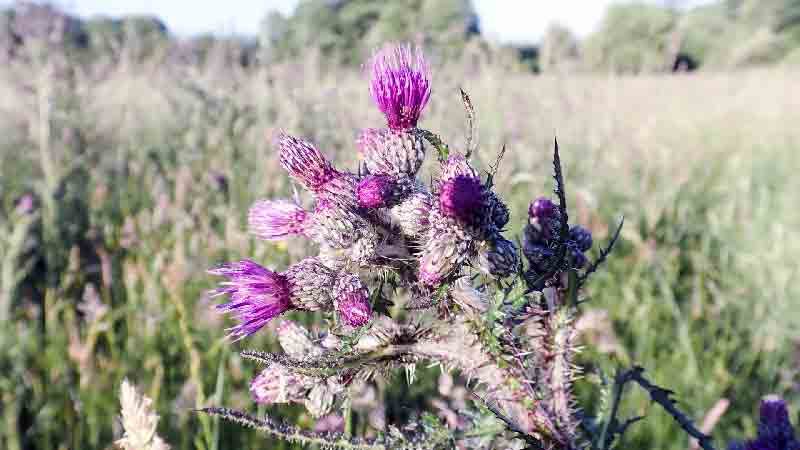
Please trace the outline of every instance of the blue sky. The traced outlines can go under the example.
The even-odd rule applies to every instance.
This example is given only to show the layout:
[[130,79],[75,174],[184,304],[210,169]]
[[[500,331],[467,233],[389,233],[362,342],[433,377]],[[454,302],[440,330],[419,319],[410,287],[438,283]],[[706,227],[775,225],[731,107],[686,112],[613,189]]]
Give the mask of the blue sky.
[[[261,18],[270,10],[278,10],[286,14],[290,14],[298,0],[194,0],[55,0],[69,11],[82,16],[134,14],[155,14],[165,21],[170,30],[180,35],[186,35],[208,32],[231,33],[255,33]],[[605,8],[615,0],[473,0],[480,17],[484,34],[493,39],[505,42],[536,42],[549,23],[557,22],[567,26],[582,36],[591,32],[602,18]],[[683,0],[684,4],[698,4],[709,0]],[[12,0],[0,0],[0,4],[9,4]]]

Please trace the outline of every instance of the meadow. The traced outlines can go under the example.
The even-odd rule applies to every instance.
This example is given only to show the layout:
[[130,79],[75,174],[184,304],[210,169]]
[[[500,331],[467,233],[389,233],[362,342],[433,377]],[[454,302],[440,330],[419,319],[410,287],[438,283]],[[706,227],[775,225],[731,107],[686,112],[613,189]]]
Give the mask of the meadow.
[[[162,62],[120,62],[89,68],[51,63],[10,64],[0,69],[0,387],[1,398],[0,449],[107,449],[120,434],[118,388],[126,376],[153,399],[160,417],[159,434],[175,449],[291,448],[240,428],[191,413],[192,409],[213,404],[258,410],[246,391],[255,369],[235,352],[244,348],[276,349],[268,331],[232,345],[224,337],[227,319],[216,314],[206,293],[214,281],[205,271],[219,262],[249,256],[269,267],[282,268],[312,250],[301,238],[275,244],[256,240],[246,232],[246,212],[254,200],[293,195],[269,138],[279,129],[310,139],[345,168],[357,166],[354,139],[359,128],[382,125],[380,113],[371,103],[364,72],[331,67],[311,53],[306,59],[244,69],[213,58],[203,67]],[[520,230],[529,201],[552,190],[550,155],[554,136],[558,136],[573,216],[603,242],[623,215],[626,221],[619,247],[587,289],[583,313],[585,383],[600,383],[618,368],[642,364],[652,380],[675,391],[682,407],[701,423],[705,417],[720,449],[728,440],[754,434],[758,399],[765,394],[783,394],[795,411],[800,404],[800,320],[799,253],[800,92],[796,70],[780,67],[726,73],[626,76],[587,74],[538,76],[514,70],[485,56],[434,62],[433,95],[420,126],[439,131],[456,147],[464,143],[465,121],[458,88],[468,91],[477,111],[479,134],[478,162],[485,169],[505,144],[507,151],[496,180],[512,211],[510,230]],[[628,415],[648,415],[626,435],[623,448],[686,449],[691,445],[673,422],[641,393],[633,390],[623,406]],[[429,399],[437,393],[438,371],[423,370],[416,384],[381,390],[389,423],[419,406],[436,412]],[[277,410],[309,427],[314,422],[295,406]],[[590,412],[604,407],[604,400],[584,392],[583,407]],[[717,422],[707,412],[729,402]],[[313,327],[313,315],[289,315]]]

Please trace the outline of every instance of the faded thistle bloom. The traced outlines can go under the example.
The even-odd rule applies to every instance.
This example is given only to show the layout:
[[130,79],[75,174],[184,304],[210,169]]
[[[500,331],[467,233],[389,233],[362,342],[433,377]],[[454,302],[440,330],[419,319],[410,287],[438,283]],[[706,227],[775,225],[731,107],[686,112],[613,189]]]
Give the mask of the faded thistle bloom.
[[787,405],[782,399],[772,396],[763,399],[760,406],[760,417],[757,434],[756,438],[745,443],[732,443],[729,447],[730,450],[800,450],[800,443],[795,436],[795,432],[790,421]]
[[125,450],[168,450],[169,446],[155,433],[159,417],[154,410],[151,399],[138,392],[134,385],[124,378],[120,390],[121,418],[124,431],[123,437],[114,443]]
[[255,203],[251,208],[248,215],[248,220],[250,231],[259,238],[267,240],[279,240],[297,234],[303,234],[308,213],[302,207],[291,201],[285,200],[263,200]]
[[323,352],[323,348],[312,340],[310,333],[303,327],[290,320],[282,320],[277,329],[279,342],[286,354],[294,358],[300,358],[310,356],[320,356]]
[[375,54],[371,62],[371,70],[372,78],[370,86],[370,91],[373,99],[386,118],[389,128],[393,130],[407,130],[415,128],[422,112],[429,99],[431,91],[429,77],[429,69],[420,48],[413,49],[408,45],[388,45]]

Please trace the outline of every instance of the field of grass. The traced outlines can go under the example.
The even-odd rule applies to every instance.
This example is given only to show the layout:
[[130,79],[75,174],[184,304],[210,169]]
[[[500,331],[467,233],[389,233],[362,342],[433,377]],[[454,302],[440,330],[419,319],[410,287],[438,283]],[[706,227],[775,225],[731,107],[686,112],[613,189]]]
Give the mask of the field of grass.
[[[0,449],[107,449],[119,434],[118,388],[127,376],[153,398],[160,417],[159,434],[175,449],[290,448],[238,427],[193,415],[192,408],[214,404],[257,410],[246,389],[255,369],[235,352],[244,348],[276,349],[269,330],[234,345],[223,338],[227,320],[215,314],[205,293],[214,281],[204,270],[226,260],[247,257],[280,269],[311,250],[302,239],[276,244],[257,241],[246,233],[246,211],[254,199],[292,195],[268,138],[278,127],[311,140],[344,167],[356,167],[354,138],[359,127],[382,126],[382,117],[369,98],[364,74],[330,67],[310,56],[306,61],[246,70],[219,63],[201,69],[156,63],[112,65],[104,70],[65,70],[41,65],[0,68],[0,413]],[[642,364],[656,383],[675,390],[683,407],[699,420],[722,398],[731,403],[713,429],[719,449],[730,438],[753,434],[758,398],[771,393],[784,394],[795,412],[800,404],[800,236],[800,177],[800,74],[783,69],[679,76],[606,77],[599,75],[556,78],[509,72],[481,59],[435,65],[432,100],[420,126],[440,132],[456,147],[464,143],[465,119],[457,88],[470,92],[479,117],[479,163],[487,167],[504,143],[508,150],[499,172],[498,189],[513,209],[511,230],[521,230],[528,201],[551,190],[549,158],[554,134],[562,149],[572,213],[602,241],[623,214],[626,222],[618,252],[587,288],[583,405],[589,413],[603,405],[587,386],[619,367]],[[634,390],[623,405],[627,415],[646,414],[647,419],[633,426],[621,448],[683,450],[690,445],[669,418]],[[424,372],[418,385],[390,390],[389,421],[426,402],[439,374]],[[278,408],[308,427],[314,424],[298,407]],[[27,192],[36,197],[31,213],[18,203]],[[313,315],[292,314],[311,325]]]

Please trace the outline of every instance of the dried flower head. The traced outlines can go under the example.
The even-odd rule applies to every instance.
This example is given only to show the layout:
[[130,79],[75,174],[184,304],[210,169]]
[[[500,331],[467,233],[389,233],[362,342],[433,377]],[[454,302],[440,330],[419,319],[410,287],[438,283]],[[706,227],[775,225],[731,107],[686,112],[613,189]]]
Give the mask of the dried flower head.
[[139,393],[133,384],[124,378],[120,390],[121,415],[125,435],[114,443],[125,450],[168,450],[169,446],[156,434],[156,429],[159,418],[155,413],[151,399]]
[[373,56],[371,63],[372,80],[370,86],[370,91],[373,99],[386,118],[390,129],[397,130],[406,130],[415,128],[422,112],[427,103],[431,93],[429,69],[421,49],[417,47],[413,51],[410,45],[387,45]]
[[251,208],[248,215],[248,222],[251,233],[262,239],[269,240],[280,240],[296,234],[301,234],[304,232],[305,224],[308,214],[302,207],[291,201],[285,200],[263,200],[255,203]]
[[339,174],[319,150],[307,141],[280,132],[276,139],[280,154],[280,163],[292,178],[311,191],[316,193],[328,182]]
[[212,292],[212,296],[229,295],[229,302],[218,305],[216,309],[234,314],[239,323],[235,326],[229,329],[230,336],[238,340],[254,333],[260,329],[272,319],[292,308],[290,285],[285,276],[267,269],[250,260],[243,260],[238,262],[227,264],[215,269],[209,270],[209,274],[227,277],[228,281],[221,283],[221,287]]

